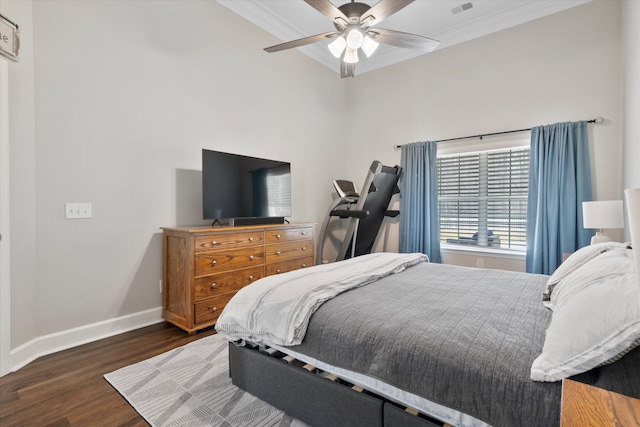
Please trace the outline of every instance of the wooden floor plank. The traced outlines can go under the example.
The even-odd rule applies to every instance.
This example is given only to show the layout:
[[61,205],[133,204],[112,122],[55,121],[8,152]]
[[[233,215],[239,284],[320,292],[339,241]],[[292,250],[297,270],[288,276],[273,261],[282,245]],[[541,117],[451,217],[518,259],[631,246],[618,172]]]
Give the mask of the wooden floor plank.
[[212,328],[190,336],[180,329],[167,323],[161,323],[39,358],[17,371],[0,378],[0,425],[4,427],[40,426],[55,427],[78,426],[128,426],[135,427],[148,425],[115,389],[103,378],[104,374],[163,353],[172,349],[215,333]]

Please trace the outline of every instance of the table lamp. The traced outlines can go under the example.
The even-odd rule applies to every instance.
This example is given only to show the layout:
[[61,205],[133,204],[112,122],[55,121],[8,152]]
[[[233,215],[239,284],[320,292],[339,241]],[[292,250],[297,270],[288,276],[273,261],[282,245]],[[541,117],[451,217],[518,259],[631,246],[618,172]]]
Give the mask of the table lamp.
[[583,202],[583,224],[584,228],[599,229],[591,240],[591,244],[606,242],[612,240],[609,236],[604,233],[603,229],[624,228],[623,204],[622,200],[614,200],[610,201],[597,201]]

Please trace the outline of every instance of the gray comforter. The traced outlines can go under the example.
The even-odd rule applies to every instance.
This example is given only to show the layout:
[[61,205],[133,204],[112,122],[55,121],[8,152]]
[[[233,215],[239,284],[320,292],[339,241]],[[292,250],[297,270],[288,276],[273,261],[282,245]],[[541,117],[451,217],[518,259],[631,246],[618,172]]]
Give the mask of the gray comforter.
[[531,364],[541,352],[551,313],[541,302],[541,294],[548,276],[482,269],[473,269],[422,262],[400,274],[386,277],[365,287],[348,291],[327,302],[313,315],[303,343],[291,349],[339,367],[366,374],[437,403],[470,415],[493,426],[558,426],[561,391],[561,383],[540,383],[529,380]]

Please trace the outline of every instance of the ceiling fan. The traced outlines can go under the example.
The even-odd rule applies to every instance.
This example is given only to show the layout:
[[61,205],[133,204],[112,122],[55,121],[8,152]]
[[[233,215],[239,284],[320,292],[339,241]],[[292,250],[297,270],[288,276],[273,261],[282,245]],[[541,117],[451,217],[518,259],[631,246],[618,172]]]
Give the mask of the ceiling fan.
[[342,78],[354,76],[355,66],[359,59],[358,52],[362,51],[367,57],[371,56],[380,43],[402,48],[421,49],[429,52],[434,50],[438,45],[439,41],[413,34],[373,27],[383,20],[407,6],[415,0],[381,0],[371,7],[364,3],[352,1],[337,7],[329,0],[303,0],[331,20],[337,30],[303,38],[265,48],[264,50],[270,53],[306,45],[330,39],[334,39],[328,46],[329,50],[336,58],[340,58],[340,73]]

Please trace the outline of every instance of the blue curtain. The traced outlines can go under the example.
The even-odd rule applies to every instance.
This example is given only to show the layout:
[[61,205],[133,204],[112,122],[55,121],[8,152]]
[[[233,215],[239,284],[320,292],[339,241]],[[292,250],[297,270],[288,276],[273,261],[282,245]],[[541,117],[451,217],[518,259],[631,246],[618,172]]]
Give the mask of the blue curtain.
[[437,152],[437,143],[428,141],[403,145],[401,149],[401,165],[403,172],[399,185],[401,191],[400,196],[399,251],[405,253],[420,252],[426,254],[431,262],[441,262],[439,234],[439,227],[436,160]]
[[571,253],[580,248],[589,244],[594,231],[583,229],[582,202],[591,200],[592,192],[587,127],[587,122],[570,122],[532,128],[531,137],[529,181],[527,215],[526,270],[531,273],[552,274],[562,261],[564,253]]

